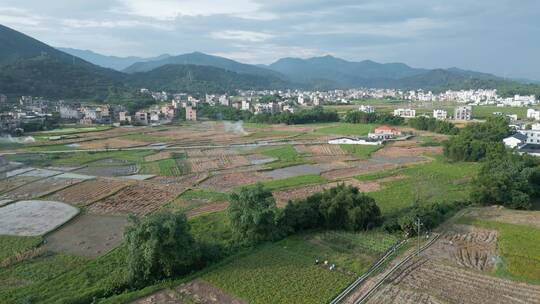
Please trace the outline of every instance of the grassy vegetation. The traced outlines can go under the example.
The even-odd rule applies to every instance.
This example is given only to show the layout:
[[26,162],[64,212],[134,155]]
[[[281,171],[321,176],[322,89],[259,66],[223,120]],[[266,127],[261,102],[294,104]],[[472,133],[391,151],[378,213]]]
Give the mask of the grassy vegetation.
[[526,113],[528,108],[524,107],[507,107],[487,106],[473,106],[473,117],[479,119],[484,119],[488,117],[493,115],[494,112],[499,112],[505,114],[517,114],[520,119],[526,119]]
[[24,252],[36,247],[40,244],[42,240],[41,237],[34,237],[16,236],[0,235],[0,262],[8,258]]
[[9,271],[14,271],[8,278],[19,276],[30,278],[31,284],[16,287],[0,291],[0,298],[3,303],[91,303],[94,297],[106,297],[114,293],[116,289],[125,284],[125,258],[126,252],[125,248],[121,247],[105,255],[94,260],[89,261],[62,255],[53,256],[47,259],[30,260],[0,271],[2,273]]
[[497,265],[496,275],[506,278],[539,284],[540,282],[540,230],[529,226],[518,225],[491,221],[478,220],[470,218],[462,218],[457,221],[463,224],[469,224],[499,231],[497,242],[499,254],[502,260]]
[[187,167],[182,160],[178,159],[163,159],[158,161],[142,163],[141,168],[141,173],[146,174],[153,174],[163,176],[180,176],[189,172]]
[[246,255],[237,257],[230,263],[201,277],[214,285],[242,299],[247,300],[251,303],[317,303],[328,302],[355,278],[336,271],[331,271],[320,266],[315,265],[312,256],[306,256],[287,248],[287,240],[265,245]]
[[291,188],[306,185],[319,184],[327,182],[329,180],[319,175],[309,174],[307,175],[297,176],[283,179],[268,181],[262,183],[264,187],[270,190],[270,191],[274,191],[287,188]]
[[112,128],[111,126],[95,126],[91,127],[72,127],[55,129],[51,130],[32,133],[32,135],[43,136],[58,136],[75,134],[92,132],[103,131],[108,130]]
[[220,192],[210,191],[212,190],[195,189],[197,190],[189,190],[185,192],[177,198],[165,206],[168,208],[175,210],[189,211],[195,208],[210,204],[216,203],[223,202],[228,200],[228,194]]
[[424,136],[420,138],[421,142],[420,146],[425,147],[438,146],[442,146],[442,144],[443,144],[441,140],[438,140],[430,136]]
[[275,169],[304,164],[307,162],[295,149],[292,145],[285,145],[287,146],[273,147],[267,147],[260,149],[259,153],[276,159],[276,161],[270,163],[265,166],[270,169]]
[[219,244],[223,246],[228,246],[232,241],[232,234],[228,218],[226,212],[215,212],[209,214],[196,217],[190,220],[191,231],[197,240],[215,244]]
[[367,159],[372,153],[382,148],[383,146],[360,145],[350,145],[342,144],[344,145],[340,145],[341,149],[358,157],[363,159]]
[[55,165],[78,166],[92,162],[105,159],[112,159],[119,160],[134,164],[139,164],[144,162],[144,157],[153,153],[152,151],[133,150],[131,151],[119,151],[97,152],[77,152],[69,153],[47,154],[32,153],[26,154],[10,155],[6,156],[7,159],[24,163],[28,165],[41,166]]
[[[449,163],[443,160],[442,157],[437,157],[434,161],[409,167],[391,171],[391,175],[384,176],[386,173],[378,173],[375,179],[394,175],[404,175],[406,178],[386,183],[380,191],[369,193],[374,198],[384,214],[395,213],[402,209],[413,205],[416,200],[427,203],[436,202],[462,200],[468,199],[470,188],[470,180],[477,173],[479,166],[477,163]],[[369,179],[374,177],[372,174],[364,177],[357,178],[363,180]]]
[[355,124],[343,123],[339,123],[332,126],[325,127],[315,130],[315,133],[327,135],[333,135],[356,136],[362,136],[366,135],[370,132],[377,127],[377,125],[371,124]]

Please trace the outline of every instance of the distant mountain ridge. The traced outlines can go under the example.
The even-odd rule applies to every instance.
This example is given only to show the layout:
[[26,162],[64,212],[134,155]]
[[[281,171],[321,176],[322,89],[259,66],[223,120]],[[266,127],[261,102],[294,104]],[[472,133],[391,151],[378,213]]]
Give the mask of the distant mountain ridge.
[[57,49],[61,51],[80,58],[99,66],[109,68],[120,71],[136,63],[149,61],[160,60],[170,57],[170,54],[163,54],[159,56],[146,58],[133,56],[124,57],[114,56],[109,56],[96,53],[90,50],[83,50],[71,48],[58,47]]
[[163,59],[136,63],[123,70],[123,72],[129,73],[146,72],[165,65],[174,64],[209,66],[223,69],[242,74],[249,74],[261,76],[284,77],[280,73],[253,65],[241,63],[233,60],[222,57],[210,55],[199,52],[194,52],[175,56],[171,56]]

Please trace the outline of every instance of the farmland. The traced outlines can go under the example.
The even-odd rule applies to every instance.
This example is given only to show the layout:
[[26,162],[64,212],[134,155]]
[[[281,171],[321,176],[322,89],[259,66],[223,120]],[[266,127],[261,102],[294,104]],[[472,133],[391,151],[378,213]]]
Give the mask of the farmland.
[[[199,295],[219,299],[226,303],[315,303],[328,302],[365,271],[404,235],[389,233],[380,228],[367,232],[307,231],[248,248],[235,246],[227,212],[230,192],[260,183],[274,194],[279,213],[289,199],[300,199],[342,183],[356,187],[375,199],[385,218],[396,216],[419,200],[424,204],[468,199],[470,191],[470,182],[480,167],[477,163],[446,162],[439,142],[446,137],[426,132],[418,133],[416,137],[379,146],[329,145],[327,139],[347,135],[355,136],[368,134],[376,125],[329,123],[290,126],[245,124],[246,134],[227,131],[222,122],[200,122],[162,128],[107,128],[69,134],[77,137],[51,140],[44,137],[32,144],[12,147],[6,160],[21,162],[0,177],[0,199],[9,198],[1,208],[0,262],[8,261],[0,271],[0,298],[7,303],[29,302],[58,303],[88,302],[129,303],[158,291],[153,299],[172,297],[179,294],[195,300]],[[539,240],[536,214],[470,209],[463,223],[453,225],[429,254],[435,256],[408,276],[405,272],[392,286],[387,286],[371,301],[391,297],[416,299],[418,290],[411,288],[417,277],[427,287],[434,281],[432,300],[445,295],[444,284],[450,286],[455,273],[457,289],[474,270],[475,280],[502,284],[510,279],[528,284],[538,284],[538,275],[530,265],[537,264],[537,247],[524,247],[523,243]],[[188,275],[177,277],[142,290],[131,290],[126,287],[126,247],[123,242],[123,232],[129,214],[145,216],[156,212],[186,212],[194,238],[219,252],[222,259]],[[25,199],[45,201],[27,210],[18,208]],[[23,220],[21,228],[11,222],[14,209],[20,209],[15,215]],[[337,266],[331,271],[327,265],[315,264],[316,258]],[[437,281],[434,272],[440,265],[444,276]],[[62,209],[40,208],[49,204],[68,208]],[[494,263],[491,258],[496,254],[504,264]],[[474,290],[465,292],[474,299]]]

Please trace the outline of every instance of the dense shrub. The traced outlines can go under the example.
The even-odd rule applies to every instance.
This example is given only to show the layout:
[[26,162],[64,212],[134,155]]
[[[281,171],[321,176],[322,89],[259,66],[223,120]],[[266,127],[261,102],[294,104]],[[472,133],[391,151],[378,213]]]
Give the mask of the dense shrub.
[[176,275],[187,273],[193,270],[200,254],[198,247],[194,239],[190,233],[190,227],[184,214],[164,213],[152,214],[141,219],[133,216],[130,217],[131,225],[126,228],[125,237],[128,249],[127,262],[129,283],[134,286],[142,286],[147,283]]
[[343,120],[348,123],[365,124],[381,124],[400,125],[404,124],[405,121],[403,117],[395,116],[389,113],[368,113],[361,111],[354,110],[347,112]]
[[498,204],[511,208],[520,209],[530,209],[535,201],[540,198],[540,168],[537,160],[530,156],[524,155],[520,155],[507,151],[503,148],[499,150],[490,151],[482,165],[479,173],[473,183],[475,189],[471,194],[471,198],[474,202],[485,205]]
[[459,133],[459,129],[452,123],[447,121],[421,116],[420,117],[409,119],[408,124],[409,126],[418,130],[422,130],[427,131],[444,134],[450,135],[454,135]]
[[227,211],[230,221],[234,239],[239,243],[247,245],[251,245],[265,241],[277,239],[279,235],[278,229],[276,224],[277,212],[276,204],[271,192],[263,187],[260,183],[253,187],[244,187],[230,195],[230,204]]
[[267,123],[276,124],[280,123],[289,124],[303,124],[314,123],[331,122],[335,122],[339,121],[339,116],[337,112],[331,111],[324,111],[322,106],[318,106],[313,108],[300,110],[294,113],[287,112],[273,113],[274,114],[266,113],[258,114],[251,117],[250,122],[257,123]]
[[454,161],[478,161],[484,158],[489,149],[499,149],[502,144],[502,139],[510,135],[511,131],[508,125],[508,121],[503,117],[489,117],[485,123],[477,123],[469,124],[459,132],[460,133],[444,143],[444,152],[445,156]]

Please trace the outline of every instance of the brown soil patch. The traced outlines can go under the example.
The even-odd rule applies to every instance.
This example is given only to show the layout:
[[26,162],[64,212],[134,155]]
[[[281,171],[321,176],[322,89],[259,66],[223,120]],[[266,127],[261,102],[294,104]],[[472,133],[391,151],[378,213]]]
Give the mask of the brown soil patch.
[[237,155],[228,156],[224,155],[219,157],[203,158],[190,158],[186,161],[190,165],[191,172],[199,173],[202,172],[233,168],[237,167],[250,165],[251,163],[245,156]]
[[59,252],[92,258],[100,256],[108,252],[119,245],[123,239],[123,233],[124,229],[127,224],[127,219],[124,217],[102,216],[87,214],[83,214],[49,235],[46,236],[45,248],[54,252]]
[[173,289],[168,289],[162,290],[151,295],[131,303],[134,304],[189,304],[193,303],[208,304],[220,303],[221,304],[245,304],[246,302],[236,299],[217,288],[204,281],[198,279],[191,282],[178,286]]
[[[414,292],[416,296],[421,295],[431,298],[444,299],[444,302],[453,303],[470,303],[472,304],[495,303],[505,304],[510,303],[540,303],[540,286],[514,282],[493,277],[494,276],[486,275],[480,273],[446,265],[425,259],[420,262],[412,262],[406,270],[396,275],[387,287],[393,285],[402,290]],[[386,288],[381,288],[368,303],[404,303],[400,301],[392,301],[386,297]],[[408,297],[412,296],[410,293]]]
[[0,193],[3,192],[8,191],[15,188],[20,187],[24,185],[40,179],[40,177],[34,176],[13,176],[15,177],[10,177],[6,179],[0,180]]
[[204,180],[208,177],[208,173],[200,173],[198,174],[193,174],[176,177],[172,177],[158,176],[147,181],[149,183],[153,184],[162,185],[176,192],[180,193],[198,184]]
[[265,176],[258,172],[250,171],[248,172],[238,172],[216,175],[209,178],[200,184],[201,188],[212,190],[220,192],[227,192],[237,187],[256,183],[271,180],[271,178]]
[[57,192],[50,196],[49,199],[63,202],[80,206],[86,206],[111,194],[120,190],[130,184],[130,182],[117,180],[113,179],[99,178],[98,179],[85,181],[81,183]]
[[121,138],[110,138],[108,139],[96,140],[84,142],[80,142],[80,149],[95,149],[116,148],[126,148],[131,147],[144,146],[148,145],[148,143],[137,141]]
[[478,208],[468,209],[464,215],[465,216],[478,218],[484,220],[501,222],[519,225],[531,226],[533,227],[540,228],[540,211],[526,211],[510,210],[497,206],[492,207],[484,208]]
[[44,179],[38,180],[24,185],[9,192],[5,193],[1,196],[2,198],[19,199],[26,199],[37,198],[70,186],[82,182],[82,179],[69,178],[65,178],[51,177]]
[[430,155],[443,154],[443,147],[438,146],[432,147],[421,147],[414,145],[410,146],[405,144],[404,141],[402,145],[396,144],[392,144],[385,147],[373,153],[373,156],[384,157],[400,157],[421,156],[426,154]]
[[494,270],[498,259],[497,254],[497,231],[478,228],[470,226],[454,226],[452,230],[445,233],[426,253],[433,256],[437,259],[454,265],[486,272],[490,272]]
[[121,190],[115,194],[102,200],[92,204],[88,208],[89,211],[95,214],[109,214],[113,215],[118,214],[126,214],[133,213],[137,215],[144,215],[152,212],[156,210],[178,196],[180,192],[173,187],[146,182],[139,182],[138,184],[129,186]]
[[157,161],[171,158],[172,156],[172,152],[168,151],[163,151],[144,157],[144,160],[147,162]]

